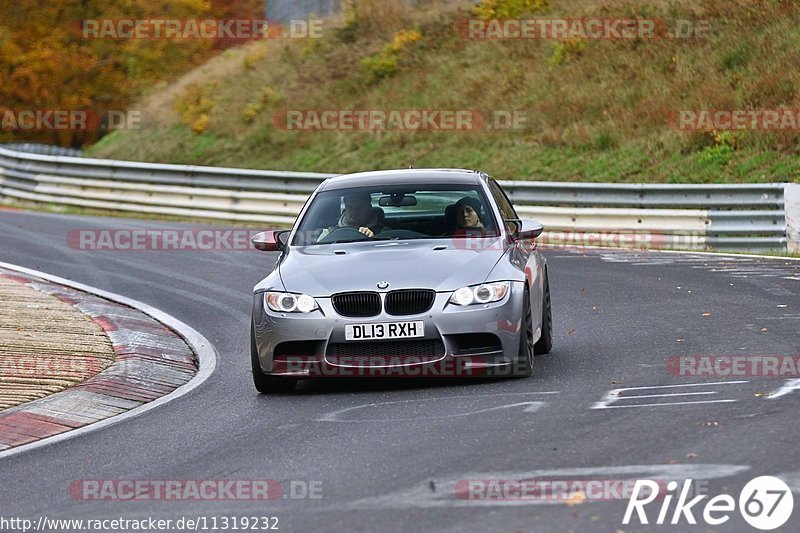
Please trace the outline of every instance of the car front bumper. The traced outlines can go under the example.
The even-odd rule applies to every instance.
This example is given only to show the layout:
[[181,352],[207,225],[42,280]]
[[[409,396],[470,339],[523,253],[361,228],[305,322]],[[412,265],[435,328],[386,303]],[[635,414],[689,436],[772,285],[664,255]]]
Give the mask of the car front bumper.
[[[432,308],[424,314],[400,316],[387,315],[384,309],[379,315],[367,318],[344,317],[335,312],[330,298],[315,298],[320,308],[308,314],[274,312],[264,308],[263,292],[255,292],[253,302],[253,322],[259,363],[264,374],[299,378],[366,376],[451,376],[458,377],[491,374],[511,369],[518,359],[523,305],[524,285],[520,282],[511,282],[511,289],[503,300],[488,304],[461,307],[448,303],[452,292],[437,293]],[[423,321],[425,337],[413,339],[377,341],[365,346],[366,341],[345,341],[345,325],[372,323]],[[429,348],[423,356],[413,351],[423,342]],[[341,350],[351,351],[360,355],[341,356]]]

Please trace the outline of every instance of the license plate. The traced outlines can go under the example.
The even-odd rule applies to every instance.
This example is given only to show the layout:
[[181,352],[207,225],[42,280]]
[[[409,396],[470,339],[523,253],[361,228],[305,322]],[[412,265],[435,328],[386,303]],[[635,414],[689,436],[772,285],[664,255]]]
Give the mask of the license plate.
[[424,336],[424,321],[411,321],[409,322],[375,323],[373,324],[350,324],[345,326],[345,338],[347,341],[387,339],[415,338]]

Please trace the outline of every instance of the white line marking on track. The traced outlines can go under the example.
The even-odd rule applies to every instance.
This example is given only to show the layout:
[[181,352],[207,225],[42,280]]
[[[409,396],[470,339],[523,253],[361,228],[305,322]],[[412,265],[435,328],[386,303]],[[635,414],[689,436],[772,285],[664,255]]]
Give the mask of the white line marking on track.
[[678,405],[708,404],[715,403],[728,403],[735,402],[738,400],[730,399],[723,400],[715,400],[693,401],[681,402],[659,403],[642,404],[620,405],[610,405],[602,407],[593,407],[593,409],[609,409],[624,408],[647,407],[673,406]]
[[405,421],[428,419],[441,419],[462,417],[505,409],[515,408],[526,406],[521,412],[535,413],[547,403],[540,401],[528,401],[489,407],[475,410],[439,415],[404,417],[344,419],[339,418],[344,414],[363,409],[415,402],[439,402],[451,400],[483,398],[495,398],[505,396],[556,395],[560,391],[544,391],[542,392],[510,393],[454,396],[429,398],[421,398],[364,404],[346,408],[328,413],[315,420],[319,422],[340,422],[347,423],[370,422]]
[[690,405],[714,403],[729,403],[738,401],[734,399],[688,401],[657,403],[611,405],[628,400],[634,400],[642,398],[671,397],[683,396],[712,395],[718,394],[718,391],[703,391],[697,392],[631,395],[624,395],[629,391],[661,389],[671,389],[689,387],[704,387],[743,384],[749,381],[733,381],[652,386],[642,386],[613,389],[606,393],[601,400],[592,404],[591,409],[600,409],[646,407],[652,407],[678,405]]
[[800,494],[800,470],[795,472],[778,474],[777,477],[787,483],[793,493]]
[[[565,505],[565,500],[543,499],[474,499],[466,498],[456,490],[459,483],[463,484],[465,480],[534,480],[538,479],[583,480],[598,478],[653,479],[681,481],[687,479],[701,479],[706,480],[730,477],[750,470],[750,466],[723,464],[655,464],[653,465],[634,465],[558,468],[524,471],[472,472],[449,474],[441,478],[422,480],[416,485],[385,494],[363,498],[350,503],[336,503],[334,508],[338,511],[345,509],[359,510],[366,509],[407,509],[458,507],[477,507],[547,505]],[[435,491],[431,491],[431,486],[435,486]]]
[[700,392],[678,393],[659,394],[649,395],[637,395],[631,398],[646,398],[669,397],[685,396],[704,395],[712,395],[718,393],[715,391],[704,391]]
[[748,383],[750,381],[743,380],[738,381],[709,382],[685,384],[668,385],[650,386],[646,386],[630,387],[616,390],[638,390],[649,389],[672,388],[688,387],[707,386],[717,385],[738,384]]
[[800,390],[800,379],[791,379],[793,380],[788,380],[778,389],[768,394],[768,399],[775,399],[780,397],[791,393],[795,390]]

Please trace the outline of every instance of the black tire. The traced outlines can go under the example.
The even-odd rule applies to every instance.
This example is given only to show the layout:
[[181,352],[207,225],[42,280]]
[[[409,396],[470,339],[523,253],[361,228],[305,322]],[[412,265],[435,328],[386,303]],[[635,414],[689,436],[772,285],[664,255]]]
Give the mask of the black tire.
[[549,353],[552,349],[553,344],[552,323],[551,298],[550,294],[549,279],[545,268],[544,277],[544,284],[542,304],[543,309],[542,312],[541,335],[540,339],[534,344],[534,354],[539,355]]
[[519,356],[514,366],[513,375],[517,377],[528,377],[532,375],[533,371],[533,362],[534,348],[532,340],[533,336],[533,330],[532,313],[530,303],[530,292],[526,285],[523,298],[522,330],[520,334]]
[[251,324],[250,345],[252,373],[255,387],[261,394],[293,392],[298,381],[292,378],[278,377],[265,375],[261,369],[257,353],[254,330],[252,323]]

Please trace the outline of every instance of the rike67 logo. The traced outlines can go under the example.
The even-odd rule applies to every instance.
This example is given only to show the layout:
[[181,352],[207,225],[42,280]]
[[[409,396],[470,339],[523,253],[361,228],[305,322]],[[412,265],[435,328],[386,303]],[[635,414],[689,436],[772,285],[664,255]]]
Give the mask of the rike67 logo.
[[[665,493],[658,490],[664,486],[650,480],[637,480],[630,497],[622,523],[626,525],[630,524],[635,511],[639,522],[644,525],[652,523],[658,525],[697,524],[696,512],[706,524],[713,526],[721,525],[729,521],[737,506],[737,502],[732,495],[725,494],[717,495],[700,505],[709,495],[703,494],[690,498],[693,480],[687,478],[678,492],[678,482],[672,481],[667,484]],[[738,510],[744,520],[752,527],[764,531],[773,530],[785,524],[792,514],[794,502],[792,492],[786,483],[777,477],[769,476],[760,476],[748,482],[741,491],[738,498]],[[645,508],[659,498],[661,505],[654,523]],[[672,503],[677,495],[677,500],[672,510]]]

